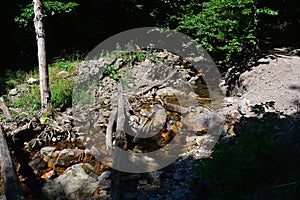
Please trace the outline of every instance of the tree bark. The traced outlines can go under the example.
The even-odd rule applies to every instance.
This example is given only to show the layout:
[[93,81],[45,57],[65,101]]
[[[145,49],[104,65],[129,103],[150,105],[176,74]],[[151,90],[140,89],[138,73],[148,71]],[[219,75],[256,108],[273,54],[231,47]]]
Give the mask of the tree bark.
[[43,24],[43,18],[44,16],[42,12],[42,1],[40,0],[33,0],[34,12],[34,24],[36,35],[37,44],[38,50],[38,55],[39,75],[40,83],[41,103],[41,107],[43,111],[47,110],[52,107],[51,106],[51,100],[50,102],[51,96],[49,82],[49,76],[47,62],[46,57],[46,53],[45,34]]

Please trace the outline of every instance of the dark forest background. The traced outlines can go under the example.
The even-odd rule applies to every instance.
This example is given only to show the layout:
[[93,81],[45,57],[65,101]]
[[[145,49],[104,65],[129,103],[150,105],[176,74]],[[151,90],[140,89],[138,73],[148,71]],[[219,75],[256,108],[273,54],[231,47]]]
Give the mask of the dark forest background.
[[[47,46],[47,55],[49,62],[59,59],[75,57],[82,57],[102,41],[109,37],[122,31],[138,27],[153,26],[165,26],[166,18],[171,15],[176,15],[181,10],[170,10],[169,6],[158,0],[154,1],[118,0],[74,0],[80,5],[71,13],[61,14],[45,18]],[[31,2],[27,0],[21,2],[16,0],[10,0],[0,8],[1,46],[2,50],[0,62],[0,68],[2,73],[5,69],[18,70],[20,69],[25,70],[31,69],[37,65],[35,34],[33,28],[33,23],[26,28],[19,27],[14,18],[19,15],[23,6]],[[299,47],[300,26],[300,1],[296,0],[273,0],[266,3],[268,7],[279,11],[279,15],[275,17],[275,23],[284,25],[282,29],[270,30],[266,29],[260,33],[260,37],[265,40],[269,40],[263,48],[270,48],[273,46],[284,46]],[[158,11],[155,16],[151,15],[154,10]],[[137,6],[138,3],[142,4],[142,8]],[[274,21],[274,17],[269,19]],[[169,28],[173,28],[171,23]]]

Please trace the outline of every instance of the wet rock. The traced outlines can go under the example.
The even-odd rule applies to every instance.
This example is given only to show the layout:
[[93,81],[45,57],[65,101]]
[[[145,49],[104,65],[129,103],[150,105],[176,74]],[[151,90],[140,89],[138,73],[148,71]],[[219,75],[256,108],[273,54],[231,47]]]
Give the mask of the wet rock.
[[186,138],[186,142],[189,143],[190,143],[197,140],[200,136],[187,136]]
[[43,161],[43,156],[39,153],[41,152],[37,152],[33,157],[31,161],[28,164],[33,170],[36,174],[39,170],[45,169],[47,167],[47,163]]
[[55,199],[65,199],[66,197],[63,190],[63,187],[59,184],[52,180],[46,180],[42,188],[43,193],[46,198],[50,200]]
[[85,150],[77,149],[63,149],[59,154],[55,163],[55,166],[61,166],[68,167],[74,164],[81,162],[85,162],[89,161],[92,157],[92,156],[91,152]]
[[203,149],[210,150],[211,150],[216,143],[218,139],[218,138],[215,137],[211,135],[206,134],[208,135],[203,135],[198,137],[196,140],[197,145],[203,148]]
[[93,170],[93,168],[90,164],[84,163],[79,163],[68,168],[63,174],[58,177],[54,179],[54,182],[60,185],[64,192],[65,196],[69,199],[87,199],[92,196],[94,192],[98,187],[98,180],[94,177],[86,173],[85,169],[83,168],[90,168],[90,170]]

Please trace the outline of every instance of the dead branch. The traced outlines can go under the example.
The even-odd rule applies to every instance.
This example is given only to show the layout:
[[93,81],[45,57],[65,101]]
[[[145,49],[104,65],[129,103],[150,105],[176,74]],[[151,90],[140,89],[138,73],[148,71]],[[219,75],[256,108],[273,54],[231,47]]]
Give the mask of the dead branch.
[[118,87],[119,96],[118,101],[117,125],[116,129],[115,142],[115,148],[113,158],[112,182],[112,186],[111,195],[112,200],[118,200],[120,199],[121,187],[121,175],[122,175],[121,171],[120,171],[115,168],[119,168],[116,166],[120,166],[120,160],[121,160],[120,156],[120,152],[123,148],[124,144],[124,138],[125,134],[124,130],[125,122],[125,103],[123,95],[123,89],[121,84],[119,84]]
[[111,156],[112,154],[112,138],[113,126],[117,116],[117,107],[114,107],[112,110],[111,114],[109,118],[109,120],[106,131],[106,150],[108,155]]

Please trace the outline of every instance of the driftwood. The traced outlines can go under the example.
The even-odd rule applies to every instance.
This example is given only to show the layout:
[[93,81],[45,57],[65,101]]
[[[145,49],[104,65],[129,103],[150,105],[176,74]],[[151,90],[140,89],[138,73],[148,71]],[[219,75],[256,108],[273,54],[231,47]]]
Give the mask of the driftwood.
[[125,103],[124,98],[122,93],[123,89],[121,84],[119,84],[118,89],[119,94],[118,103],[117,124],[115,138],[115,148],[113,152],[114,153],[113,158],[112,182],[111,199],[114,200],[118,200],[120,199],[121,187],[121,175],[122,175],[121,171],[117,170],[116,167],[120,165],[120,152],[123,148],[124,144],[124,138],[125,134],[124,130],[125,120]]
[[4,97],[0,97],[0,107],[2,110],[7,121],[8,119],[8,121],[12,120],[12,117],[6,104],[3,98]]
[[0,161],[1,163],[2,179],[4,187],[6,199],[10,200],[20,200],[25,199],[23,190],[19,180],[15,171],[15,170],[6,141],[4,135],[4,133],[1,126],[0,127],[0,154],[1,158]]
[[112,156],[112,138],[113,126],[116,118],[117,112],[117,108],[115,107],[113,107],[111,114],[109,118],[109,120],[106,131],[106,150],[108,155],[111,156]]

